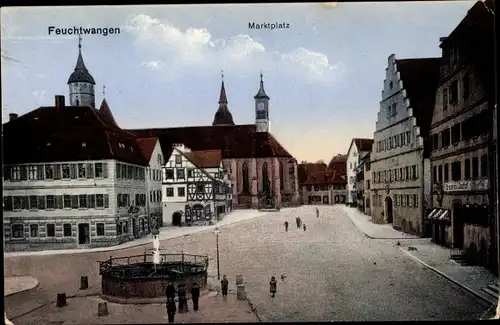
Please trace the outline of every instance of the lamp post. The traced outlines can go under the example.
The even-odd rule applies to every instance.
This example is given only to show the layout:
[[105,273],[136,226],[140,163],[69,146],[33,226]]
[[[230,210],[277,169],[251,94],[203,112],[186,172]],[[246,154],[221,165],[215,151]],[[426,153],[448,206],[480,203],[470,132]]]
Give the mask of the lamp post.
[[220,279],[220,267],[219,250],[219,229],[216,227],[214,231],[216,235],[216,250],[217,268],[217,275],[219,281]]

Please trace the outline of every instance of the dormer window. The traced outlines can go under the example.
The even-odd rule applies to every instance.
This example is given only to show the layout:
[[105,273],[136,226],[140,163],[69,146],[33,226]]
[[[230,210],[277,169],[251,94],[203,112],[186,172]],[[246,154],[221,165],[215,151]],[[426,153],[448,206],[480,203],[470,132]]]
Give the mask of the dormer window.
[[86,142],[82,142],[82,147],[86,147]]
[[121,149],[125,148],[125,147],[124,143],[120,142],[118,144],[119,148],[123,148]]

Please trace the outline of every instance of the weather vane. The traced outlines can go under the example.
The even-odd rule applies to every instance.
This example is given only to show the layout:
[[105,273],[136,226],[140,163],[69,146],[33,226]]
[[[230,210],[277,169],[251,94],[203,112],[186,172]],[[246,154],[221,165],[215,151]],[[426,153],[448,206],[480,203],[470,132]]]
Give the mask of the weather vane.
[[81,43],[82,39],[80,34],[78,34],[79,42],[79,43],[78,47],[81,48]]
[[221,70],[221,77],[223,81],[224,75],[223,70]]
[[105,85],[103,85],[103,97],[105,97]]

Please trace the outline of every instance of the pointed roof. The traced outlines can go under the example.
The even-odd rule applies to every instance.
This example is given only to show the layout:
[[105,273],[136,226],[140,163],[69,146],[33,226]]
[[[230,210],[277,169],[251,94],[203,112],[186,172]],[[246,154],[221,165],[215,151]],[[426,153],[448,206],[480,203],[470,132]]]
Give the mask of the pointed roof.
[[197,167],[202,168],[216,168],[220,167],[222,161],[222,157],[221,150],[218,149],[214,150],[207,150],[197,151],[185,152],[184,154],[187,158],[189,160]]
[[74,70],[72,74],[70,76],[68,80],[67,84],[78,82],[86,82],[95,85],[95,82],[93,78],[85,66],[81,51],[81,36],[79,39],[79,52],[76,65]]
[[222,80],[220,94],[219,103],[219,108],[215,114],[213,123],[212,126],[231,125],[235,125],[232,115],[229,110],[228,107],[228,103],[225,88],[223,77],[224,76],[222,73]]
[[108,126],[113,127],[119,128],[119,127],[116,122],[105,98],[104,98],[101,104],[99,111],[101,118]]
[[260,82],[260,87],[258,92],[254,97],[254,99],[259,99],[264,98],[269,100],[270,98],[265,92],[264,88],[263,79],[263,75],[261,72],[260,77],[261,81]]

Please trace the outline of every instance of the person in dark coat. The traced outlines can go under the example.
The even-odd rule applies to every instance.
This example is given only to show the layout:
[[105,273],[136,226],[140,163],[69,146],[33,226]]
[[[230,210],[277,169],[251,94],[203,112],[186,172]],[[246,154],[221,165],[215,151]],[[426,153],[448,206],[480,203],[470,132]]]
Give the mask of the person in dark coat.
[[277,282],[274,276],[272,276],[269,284],[270,286],[270,292],[272,297],[276,297],[275,296],[277,289]]
[[183,283],[178,287],[178,299],[179,309],[178,307],[179,313],[184,313],[188,312],[188,309],[186,295],[186,289]]
[[305,224],[303,225],[303,229],[305,232],[307,228]]
[[228,281],[226,275],[224,275],[222,280],[221,281],[221,286],[222,296],[225,297],[227,296],[228,290]]
[[169,298],[168,297],[166,306],[167,310],[168,320],[169,324],[172,324],[174,321],[174,319],[176,311],[176,307],[175,303],[174,298]]
[[318,219],[319,216],[319,208],[316,208],[316,213]]
[[288,231],[288,227],[289,225],[288,221],[285,221],[284,225],[285,227],[285,231]]
[[198,306],[200,294],[200,288],[196,282],[192,285],[191,294],[193,305],[193,307],[194,311],[198,311]]
[[298,217],[296,217],[296,220],[297,228],[300,228],[300,218]]
[[175,296],[176,292],[175,287],[171,281],[169,281],[167,286],[166,289],[166,295],[167,299],[170,298],[175,298]]

